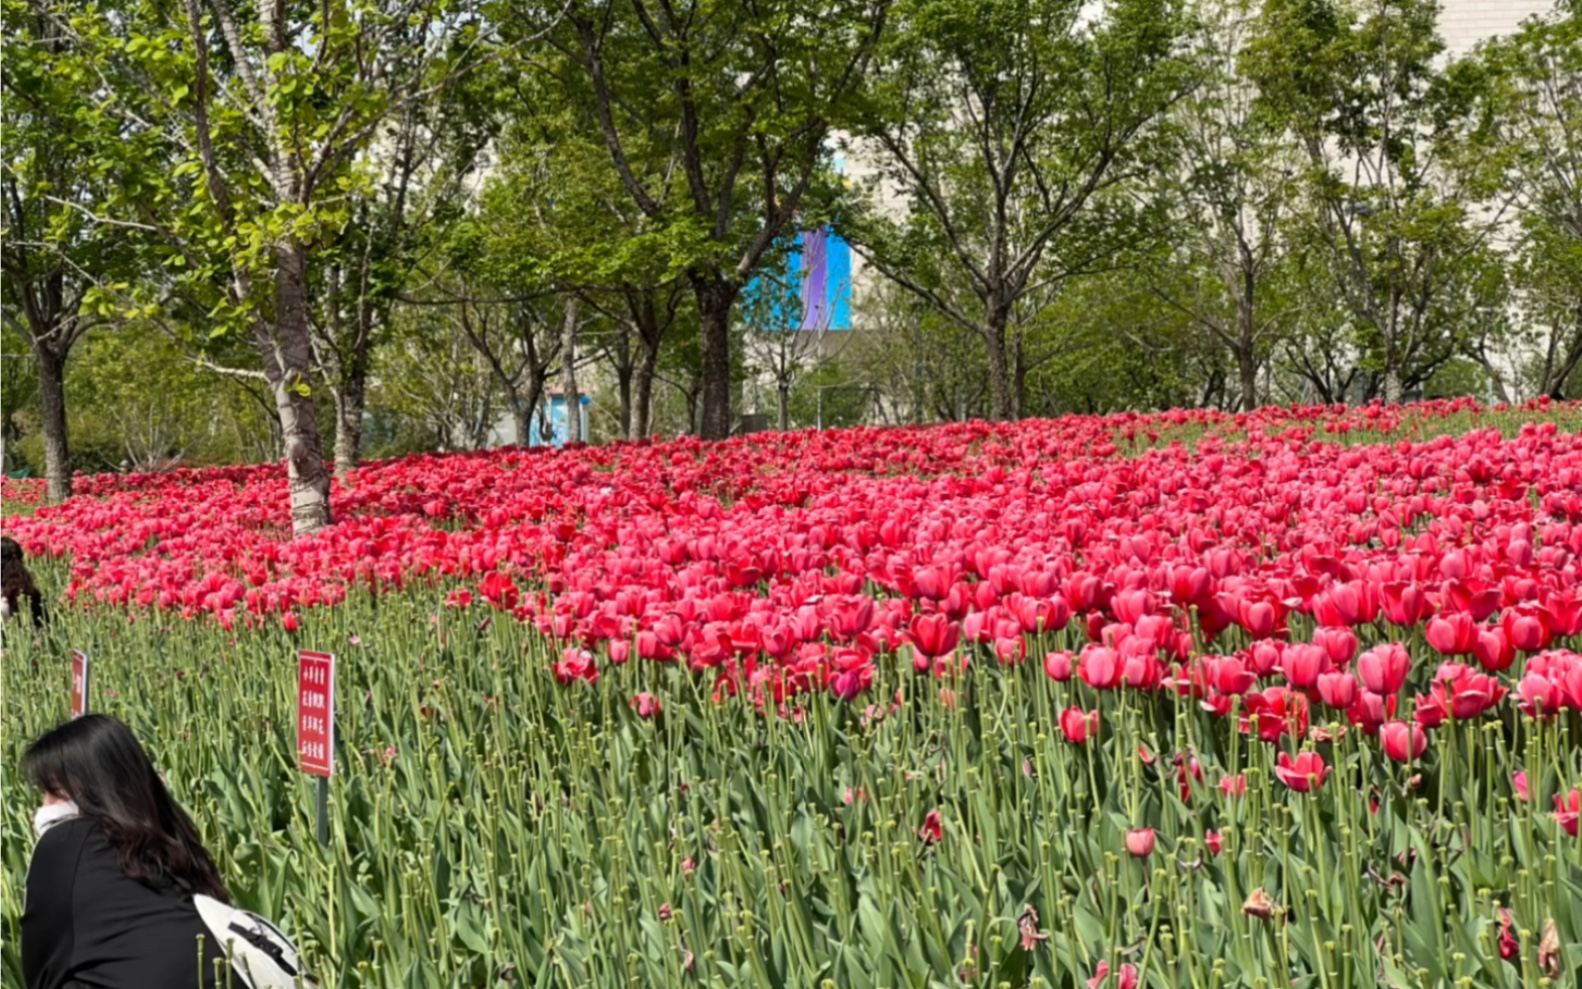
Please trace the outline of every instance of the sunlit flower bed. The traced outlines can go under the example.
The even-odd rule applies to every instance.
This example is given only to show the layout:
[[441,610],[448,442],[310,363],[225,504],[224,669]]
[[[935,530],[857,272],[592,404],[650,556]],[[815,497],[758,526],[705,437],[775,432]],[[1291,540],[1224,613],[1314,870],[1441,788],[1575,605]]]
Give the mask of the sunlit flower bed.
[[[415,905],[419,930],[445,930],[476,910],[487,936],[459,941],[475,965],[413,940],[409,958],[448,980],[479,972],[499,983],[841,985],[1524,985],[1575,977],[1582,960],[1582,754],[1577,750],[1582,693],[1582,440],[1576,406],[1487,412],[1463,402],[1390,408],[1265,410],[1245,417],[1200,412],[745,437],[715,446],[691,441],[409,458],[363,466],[333,495],[338,524],[312,538],[290,540],[282,471],[272,466],[80,479],[76,499],[5,523],[30,553],[61,558],[61,632],[139,641],[166,655],[126,661],[126,686],[169,683],[171,658],[224,679],[193,651],[200,640],[251,669],[297,645],[352,649],[349,696],[369,698],[345,738],[361,787],[390,787],[392,803],[342,796],[359,826],[342,839],[377,875],[386,900],[350,927],[303,899],[303,925],[338,964],[413,935],[380,924],[412,886],[368,829],[436,803],[425,827],[488,832],[495,772],[533,798],[494,839],[471,889]],[[220,831],[248,824],[223,810],[227,786],[273,794],[281,823],[296,813],[269,769],[211,786]],[[560,863],[539,836],[576,831],[589,844]],[[232,713],[289,720],[283,693]],[[240,729],[232,745],[267,748],[278,729]],[[302,890],[243,882],[266,905]],[[427,840],[415,820],[389,824],[414,849]],[[346,984],[397,985],[368,969]],[[7,502],[37,493],[6,481]]]

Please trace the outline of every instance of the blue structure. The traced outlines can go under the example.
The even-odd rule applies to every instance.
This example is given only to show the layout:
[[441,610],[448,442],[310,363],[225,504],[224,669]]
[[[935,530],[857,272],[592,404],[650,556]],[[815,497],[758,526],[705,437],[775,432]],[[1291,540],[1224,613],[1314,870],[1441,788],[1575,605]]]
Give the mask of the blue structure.
[[[541,414],[536,414],[531,418],[530,433],[530,446],[550,445],[561,447],[565,445],[568,433],[567,412],[567,404],[564,393],[550,393],[549,400],[550,435],[547,441],[542,435]],[[591,404],[591,398],[585,394],[579,394],[579,416],[580,434],[585,442],[589,434],[588,427],[588,408]]]
[[[802,331],[851,330],[852,254],[850,245],[826,225],[813,230],[799,231],[786,255],[786,266],[783,278],[785,286],[796,286],[800,304],[800,319],[794,320],[785,312],[786,306],[777,300],[770,300],[771,329],[793,323]],[[778,289],[773,280],[768,282],[760,275],[745,288],[745,294],[751,297],[762,291]]]

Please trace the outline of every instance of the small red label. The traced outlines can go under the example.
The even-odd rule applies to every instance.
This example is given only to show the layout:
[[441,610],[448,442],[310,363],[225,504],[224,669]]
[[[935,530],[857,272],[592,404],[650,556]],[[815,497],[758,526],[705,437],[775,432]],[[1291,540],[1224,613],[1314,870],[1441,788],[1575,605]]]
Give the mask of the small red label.
[[86,653],[80,650],[73,650],[71,654],[71,718],[81,717],[88,712],[88,706],[90,675],[90,660]]
[[298,755],[301,771],[324,777],[333,776],[334,718],[334,655],[303,650],[299,655],[298,727]]

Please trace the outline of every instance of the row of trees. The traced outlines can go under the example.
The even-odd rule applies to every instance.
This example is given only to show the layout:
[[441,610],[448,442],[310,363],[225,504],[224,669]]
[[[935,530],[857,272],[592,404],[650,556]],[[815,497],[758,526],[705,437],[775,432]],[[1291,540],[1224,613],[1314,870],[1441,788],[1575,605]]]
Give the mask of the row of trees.
[[[841,0],[818,5],[782,0],[105,0],[4,0],[4,434],[42,459],[53,499],[70,493],[72,438],[89,438],[98,460],[148,466],[184,447],[198,457],[285,456],[297,532],[329,523],[331,479],[372,450],[483,444],[502,417],[524,443],[549,394],[600,390],[611,413],[598,434],[639,438],[663,427],[726,437],[746,383],[761,384],[783,429],[817,406],[886,421],[1057,413],[1122,406],[1404,397],[1428,388],[1564,395],[1582,354],[1582,29],[1574,1],[1457,61],[1442,52],[1433,0]],[[797,285],[782,277],[796,231],[827,224],[852,243],[873,276],[857,286],[857,333],[800,332]]]

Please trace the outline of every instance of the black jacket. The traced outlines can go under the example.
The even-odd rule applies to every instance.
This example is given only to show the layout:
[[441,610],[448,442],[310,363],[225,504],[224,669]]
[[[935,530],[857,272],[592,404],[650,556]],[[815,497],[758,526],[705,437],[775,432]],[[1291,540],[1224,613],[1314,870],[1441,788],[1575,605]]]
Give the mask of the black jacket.
[[54,825],[39,839],[28,870],[21,933],[22,965],[27,989],[214,989],[214,961],[223,957],[210,936],[204,938],[200,976],[199,936],[207,931],[193,903],[171,883],[159,889],[130,878],[121,871],[117,854],[96,822],[79,817]]

